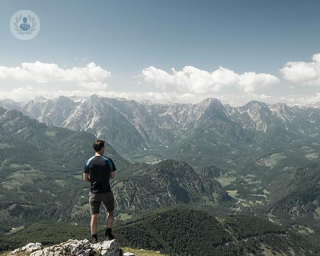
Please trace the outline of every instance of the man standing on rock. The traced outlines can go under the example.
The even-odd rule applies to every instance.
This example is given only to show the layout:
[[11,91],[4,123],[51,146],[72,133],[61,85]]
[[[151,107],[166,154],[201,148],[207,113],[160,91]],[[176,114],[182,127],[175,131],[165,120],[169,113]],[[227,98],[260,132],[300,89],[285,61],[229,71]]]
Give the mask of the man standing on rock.
[[112,234],[112,229],[114,218],[113,212],[114,208],[114,199],[113,194],[110,187],[109,180],[114,178],[115,174],[116,167],[111,159],[104,156],[105,146],[104,148],[105,141],[101,140],[97,140],[93,143],[93,147],[95,151],[95,155],[86,161],[83,173],[83,180],[91,183],[91,187],[89,197],[89,201],[91,213],[91,242],[94,243],[98,242],[97,232],[98,224],[98,219],[101,202],[103,202],[106,208],[108,213],[107,222],[107,228],[105,232],[106,240],[111,240],[115,238]]

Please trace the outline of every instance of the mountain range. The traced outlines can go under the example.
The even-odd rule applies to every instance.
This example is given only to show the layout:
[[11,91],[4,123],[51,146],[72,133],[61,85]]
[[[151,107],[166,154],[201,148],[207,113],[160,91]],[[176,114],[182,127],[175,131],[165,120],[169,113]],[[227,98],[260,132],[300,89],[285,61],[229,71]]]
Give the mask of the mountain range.
[[[85,161],[94,153],[92,146],[95,136],[87,132],[79,132],[53,126],[49,127],[45,124],[24,115],[17,110],[6,110],[0,107],[0,179],[0,203],[1,207],[0,214],[1,218],[0,225],[2,232],[10,232],[20,225],[46,219],[78,222],[82,223],[86,222],[89,211],[88,198],[89,184],[82,181],[82,173]],[[214,206],[227,202],[233,203],[233,200],[217,180],[207,180],[205,176],[197,173],[186,163],[170,160],[165,160],[153,165],[142,163],[132,164],[120,156],[110,145],[106,143],[106,155],[113,159],[117,169],[116,174],[117,180],[110,182],[115,195],[117,208],[117,220],[123,221],[143,212],[148,212],[157,208],[181,204],[187,204],[196,206],[205,204]]]
[[221,104],[217,99],[208,99],[198,104],[157,104],[105,98],[94,95],[88,98],[74,98],[60,97],[56,99],[38,98],[25,104],[6,100],[0,102],[0,121],[0,206],[0,228],[2,232],[12,232],[24,224],[47,219],[84,223],[89,209],[87,202],[88,185],[81,180],[84,161],[92,155],[92,142],[98,137],[107,140],[106,154],[114,160],[117,167],[117,178],[111,184],[116,197],[118,223],[125,223],[141,213],[147,213],[166,206],[188,205],[194,209],[204,210],[208,213],[233,214],[255,214],[265,216],[271,221],[285,226],[290,230],[306,235],[315,241],[319,239],[320,193],[319,186],[320,110],[317,104],[306,106],[289,106],[281,103],[270,105],[254,100],[239,108]]
[[179,104],[175,103],[161,104],[153,104],[149,102],[138,102],[130,100],[107,98],[93,95],[87,98],[70,98],[62,96],[55,99],[46,99],[41,97],[23,104],[8,100],[0,101],[0,106],[13,109],[19,109],[22,113],[47,125],[62,127],[77,131],[86,131],[106,140],[122,156],[133,161],[151,163],[158,160],[171,158],[186,162],[196,169],[214,164],[220,168],[243,169],[261,168],[266,169],[304,166],[310,162],[319,162],[320,138],[320,110],[317,104],[304,106],[291,106],[281,103],[269,105],[262,102],[252,101],[241,107],[232,107],[228,104],[224,105],[218,100],[209,98],[197,104]]

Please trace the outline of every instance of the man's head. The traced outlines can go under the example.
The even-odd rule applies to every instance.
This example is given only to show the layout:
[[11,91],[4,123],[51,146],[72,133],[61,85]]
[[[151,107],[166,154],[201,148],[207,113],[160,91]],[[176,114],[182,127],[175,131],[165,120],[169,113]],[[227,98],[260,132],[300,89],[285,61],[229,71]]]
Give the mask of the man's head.
[[102,155],[103,153],[104,155],[105,148],[104,146],[105,142],[104,140],[97,140],[93,143],[93,147],[96,152]]

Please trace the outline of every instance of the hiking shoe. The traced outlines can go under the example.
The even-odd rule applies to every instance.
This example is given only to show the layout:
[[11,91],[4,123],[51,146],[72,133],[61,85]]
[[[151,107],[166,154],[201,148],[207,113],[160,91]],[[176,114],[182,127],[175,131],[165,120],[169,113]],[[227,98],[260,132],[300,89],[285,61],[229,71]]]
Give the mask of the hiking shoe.
[[109,241],[113,240],[114,238],[114,237],[111,233],[107,233],[106,236],[106,240]]
[[91,236],[90,243],[95,244],[93,243],[98,243],[98,239],[97,236]]

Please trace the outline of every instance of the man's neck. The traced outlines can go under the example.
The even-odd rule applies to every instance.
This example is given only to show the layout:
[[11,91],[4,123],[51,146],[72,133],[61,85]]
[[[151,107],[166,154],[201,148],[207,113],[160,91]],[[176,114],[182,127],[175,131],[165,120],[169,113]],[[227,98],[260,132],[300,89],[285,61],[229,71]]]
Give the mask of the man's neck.
[[102,156],[102,154],[101,154],[97,152],[96,151],[95,156]]

